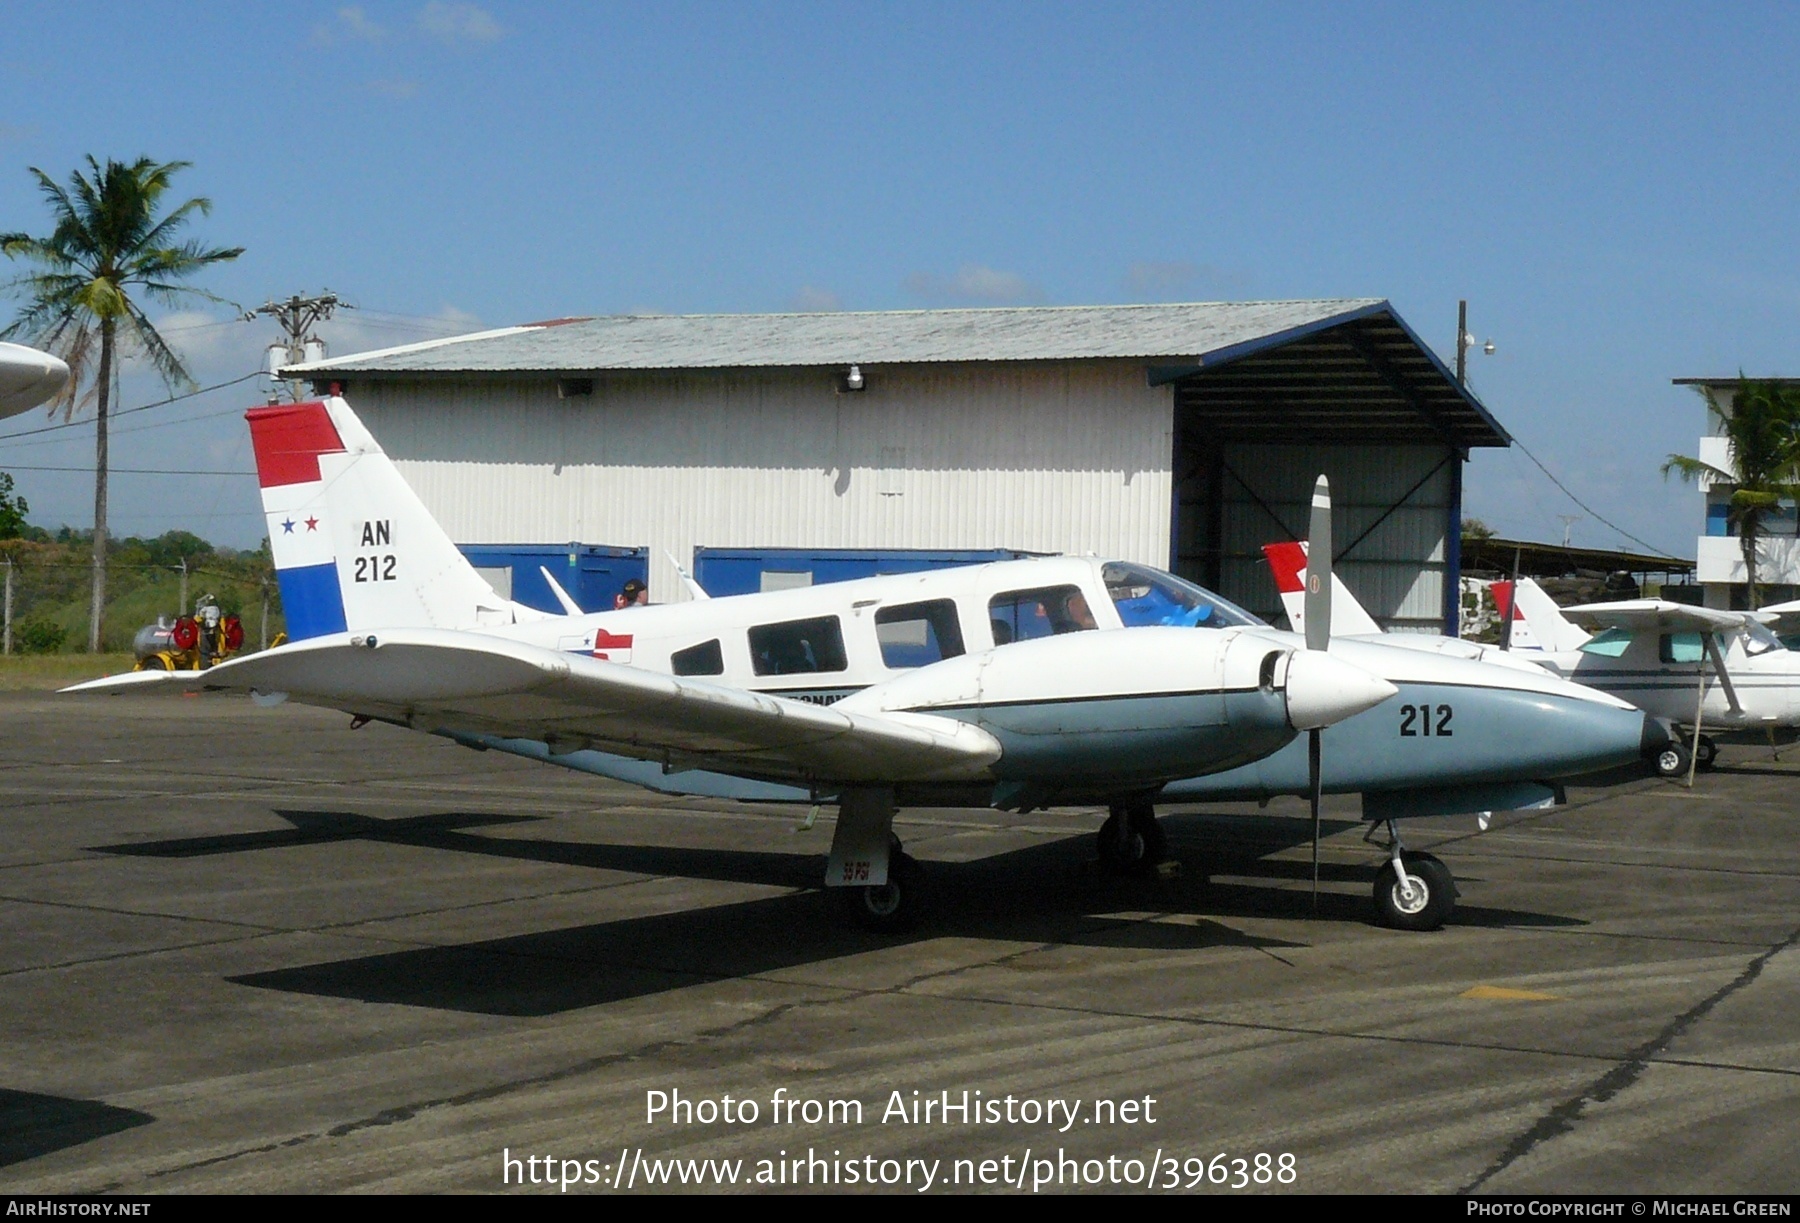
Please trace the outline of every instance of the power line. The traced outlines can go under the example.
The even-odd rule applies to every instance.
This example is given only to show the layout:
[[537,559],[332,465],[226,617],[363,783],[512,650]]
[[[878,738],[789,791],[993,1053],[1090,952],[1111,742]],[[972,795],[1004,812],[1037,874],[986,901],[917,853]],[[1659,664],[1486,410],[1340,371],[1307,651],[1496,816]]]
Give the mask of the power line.
[[1515,435],[1512,442],[1554,485],[1596,520],[1615,531],[1618,535],[1637,544],[1653,554],[1662,555],[1661,549],[1626,531],[1602,515],[1575,494],[1542,463]]
[[[263,375],[263,371],[258,370],[234,379],[205,387],[132,408],[109,413],[109,420],[125,415],[153,409],[242,383]],[[93,422],[69,420],[56,424],[0,436],[0,443],[26,437],[78,427],[84,427]]]
[[[224,470],[128,468],[109,466],[107,471],[111,474],[177,475],[200,476],[255,476],[256,472]],[[5,469],[9,471],[75,472],[90,472],[94,471],[93,465],[82,466],[23,465],[8,463]]]

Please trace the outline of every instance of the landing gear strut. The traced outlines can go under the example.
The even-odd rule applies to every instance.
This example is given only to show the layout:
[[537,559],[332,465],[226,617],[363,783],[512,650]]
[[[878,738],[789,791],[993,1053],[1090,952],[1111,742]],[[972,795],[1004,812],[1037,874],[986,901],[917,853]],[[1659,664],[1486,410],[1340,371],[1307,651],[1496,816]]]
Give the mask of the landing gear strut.
[[1167,848],[1166,837],[1156,818],[1153,805],[1147,801],[1112,805],[1109,816],[1097,836],[1097,850],[1102,867],[1110,873],[1121,875],[1139,875],[1151,872],[1165,859]]
[[1374,902],[1378,922],[1391,928],[1416,931],[1432,931],[1442,927],[1454,907],[1456,891],[1450,870],[1438,859],[1427,853],[1404,850],[1394,821],[1387,821],[1389,860],[1377,874],[1374,886]]
[[904,852],[899,837],[891,830],[895,809],[892,789],[862,787],[846,789],[840,796],[837,827],[826,869],[827,894],[841,916],[876,932],[889,933],[910,929],[918,923],[927,905],[926,874],[915,860]]

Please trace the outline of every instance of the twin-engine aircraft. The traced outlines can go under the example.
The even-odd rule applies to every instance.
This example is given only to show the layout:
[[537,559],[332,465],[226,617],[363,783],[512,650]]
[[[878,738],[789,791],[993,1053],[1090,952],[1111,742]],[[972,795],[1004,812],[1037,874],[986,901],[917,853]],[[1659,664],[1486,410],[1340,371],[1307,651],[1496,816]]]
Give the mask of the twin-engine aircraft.
[[[1350,767],[1319,735],[1328,726],[1370,717],[1362,747],[1395,797],[1371,819],[1499,804],[1496,794],[1550,797],[1552,781],[1638,758],[1646,719],[1621,703],[1534,671],[1529,675],[1367,642],[1330,641],[1328,608],[1305,638],[1277,631],[1213,594],[1148,566],[1086,558],[1040,558],[601,613],[550,615],[500,598],[466,562],[343,399],[253,409],[247,414],[292,643],[196,673],[143,672],[78,685],[69,692],[240,691],[267,705],[291,698],[672,793],[838,804],[825,882],[859,920],[880,929],[910,925],[922,905],[922,873],[892,833],[897,805],[963,805],[1023,811],[1059,803],[1109,806],[1098,843],[1103,863],[1138,870],[1160,858],[1164,839],[1151,804],[1200,778],[1281,756],[1307,731],[1309,764],[1283,770],[1277,791],[1313,795],[1315,818],[1322,770]],[[1447,869],[1428,855],[1403,854],[1396,836],[1376,887],[1378,912],[1392,925],[1432,929],[1447,917],[1455,890]],[[1329,536],[1330,504],[1321,479],[1312,528]]]

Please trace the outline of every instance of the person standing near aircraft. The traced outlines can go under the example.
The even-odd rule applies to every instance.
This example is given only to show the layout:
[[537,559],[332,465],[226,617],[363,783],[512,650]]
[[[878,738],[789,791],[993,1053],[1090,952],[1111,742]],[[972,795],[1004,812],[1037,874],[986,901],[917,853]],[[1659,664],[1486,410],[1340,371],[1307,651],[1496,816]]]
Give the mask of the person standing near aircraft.
[[640,579],[633,578],[625,582],[619,593],[615,596],[614,611],[637,606],[648,606],[648,588]]

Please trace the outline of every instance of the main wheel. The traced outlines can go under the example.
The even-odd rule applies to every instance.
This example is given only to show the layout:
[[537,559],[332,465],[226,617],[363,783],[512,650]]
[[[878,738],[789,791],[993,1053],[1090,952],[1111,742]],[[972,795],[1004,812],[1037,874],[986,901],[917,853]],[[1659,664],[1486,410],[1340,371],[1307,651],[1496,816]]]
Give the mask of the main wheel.
[[1166,853],[1166,837],[1149,804],[1114,805],[1097,838],[1097,851],[1103,868],[1112,873],[1126,875],[1147,873],[1162,861]]
[[1653,761],[1659,777],[1674,778],[1686,775],[1689,770],[1691,755],[1689,750],[1685,745],[1678,742],[1671,742],[1660,750]]
[[890,855],[887,883],[864,887],[827,889],[845,917],[870,930],[880,933],[900,932],[913,928],[923,916],[927,903],[927,886],[925,872],[913,858],[903,852]]
[[1377,918],[1380,924],[1396,929],[1426,931],[1440,929],[1454,908],[1455,888],[1451,872],[1442,862],[1431,855],[1422,853],[1403,853],[1402,858],[1411,888],[1403,890],[1391,859],[1377,875],[1374,886],[1374,899]]
[[1698,771],[1711,771],[1715,766],[1717,754],[1717,743],[1709,736],[1703,734],[1699,736],[1698,751],[1694,754]]

